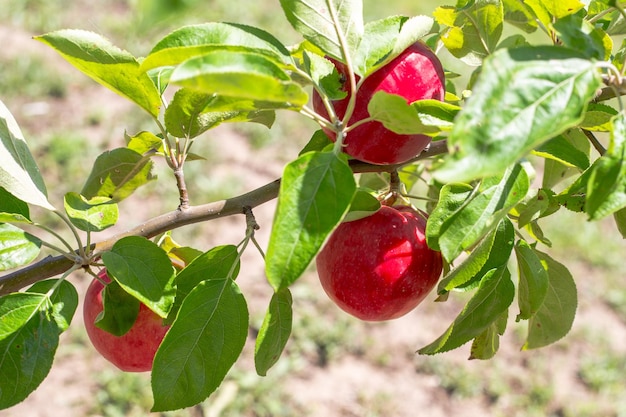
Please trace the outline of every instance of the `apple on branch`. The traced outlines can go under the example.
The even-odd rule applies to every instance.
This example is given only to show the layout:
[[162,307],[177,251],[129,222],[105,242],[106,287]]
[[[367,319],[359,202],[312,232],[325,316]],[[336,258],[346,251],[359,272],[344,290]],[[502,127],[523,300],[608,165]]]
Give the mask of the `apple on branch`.
[[340,308],[354,316],[366,321],[380,321],[393,319],[403,316],[415,308],[435,286],[442,272],[442,253],[428,248],[425,237],[426,214],[409,206],[396,206],[392,207],[383,205],[378,211],[368,217],[342,223],[331,235],[328,241],[316,259],[317,270],[321,284],[328,295]]
[[144,304],[140,302],[137,317],[131,328],[123,335],[117,336],[96,326],[96,321],[103,310],[103,293],[105,286],[102,281],[107,282],[111,281],[104,269],[98,275],[99,279],[93,279],[86,292],[83,309],[84,324],[89,338],[96,350],[106,359],[123,371],[130,372],[144,372],[152,370],[154,356],[170,326],[163,325],[163,319],[151,310]]
[[[391,61],[362,80],[357,77],[357,87],[360,82],[356,95],[356,101],[354,111],[346,127],[369,117],[368,104],[375,93],[380,91],[401,96],[410,104],[418,100],[427,99],[443,100],[445,95],[445,82],[444,71],[438,58],[424,43],[416,42]],[[374,164],[400,164],[408,161],[421,153],[431,141],[431,137],[423,134],[402,135],[389,130],[379,121],[370,121],[357,126],[346,134],[344,141],[344,151],[355,159]],[[350,87],[347,76],[348,72],[345,64],[331,59],[344,82],[343,88],[348,94],[344,99],[331,101],[338,118],[343,120],[350,98]],[[329,114],[318,92],[314,90],[312,102],[315,111],[328,119]],[[324,128],[325,132],[332,141],[336,140],[337,133],[331,129]]]

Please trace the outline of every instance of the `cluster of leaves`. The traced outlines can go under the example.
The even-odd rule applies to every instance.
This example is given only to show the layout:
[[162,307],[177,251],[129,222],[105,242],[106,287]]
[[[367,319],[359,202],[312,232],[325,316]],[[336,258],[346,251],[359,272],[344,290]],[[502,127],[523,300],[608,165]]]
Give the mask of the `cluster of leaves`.
[[[623,9],[615,0],[565,1],[459,0],[455,6],[438,7],[431,18],[394,16],[364,24],[361,0],[280,0],[287,19],[305,40],[290,48],[266,31],[241,24],[216,22],[179,28],[159,41],[144,58],[137,58],[94,33],[78,30],[61,30],[36,37],[92,79],[134,102],[154,119],[156,132],[143,131],[127,137],[127,146],[105,152],[96,161],[82,191],[66,193],[62,211],[49,203],[46,188],[18,126],[6,107],[0,105],[0,269],[8,270],[32,263],[44,246],[63,253],[66,270],[62,277],[38,282],[24,292],[14,292],[0,297],[0,379],[7,382],[0,391],[0,408],[7,408],[27,397],[49,373],[60,333],[68,327],[79,297],[66,277],[77,268],[104,267],[125,295],[145,304],[172,325],[156,356],[152,376],[155,410],[177,409],[201,402],[217,388],[242,351],[248,332],[248,309],[236,282],[240,256],[254,236],[253,218],[240,245],[226,245],[202,251],[177,244],[166,234],[155,243],[144,236],[126,236],[109,245],[91,244],[92,235],[117,223],[119,203],[151,179],[152,158],[163,157],[172,168],[180,190],[180,213],[190,209],[183,171],[192,143],[208,130],[224,122],[256,122],[271,127],[277,110],[298,112],[323,126],[337,128],[340,139],[346,121],[325,120],[307,106],[311,85],[327,100],[340,97],[338,76],[327,56],[343,62],[362,79],[386,64],[412,43],[422,39],[434,48],[443,47],[474,70],[467,86],[455,86],[454,74],[448,73],[446,102],[419,101],[408,105],[390,94],[378,93],[369,105],[370,115],[400,133],[427,133],[450,150],[448,156],[435,155],[427,165],[417,162],[432,201],[427,231],[428,244],[441,252],[450,267],[438,287],[439,300],[445,300],[452,291],[474,291],[465,308],[438,339],[418,351],[423,354],[442,353],[471,341],[471,358],[488,359],[495,354],[516,298],[519,320],[528,321],[527,350],[556,342],[569,331],[576,311],[576,286],[569,270],[537,247],[550,244],[538,222],[564,208],[584,213],[590,221],[613,216],[620,231],[626,235],[626,122],[624,113],[598,100],[620,95],[626,43],[614,47],[612,37],[626,33]],[[285,167],[278,193],[278,204],[265,260],[268,281],[275,291],[256,343],[255,359],[258,373],[264,376],[279,357],[290,336],[292,316],[290,286],[305,272],[328,236],[342,220],[376,210],[379,203],[360,188],[351,163],[341,151],[341,139],[332,145],[318,130],[300,154]],[[76,248],[58,236],[64,248],[36,237],[34,230],[45,227],[30,219],[31,204],[52,211],[64,219],[76,237]],[[546,42],[531,46],[525,33],[544,32]],[[517,286],[510,270],[511,259],[517,260]],[[538,182],[537,173],[530,161],[543,163]],[[407,189],[413,187],[415,176],[405,175]],[[515,26],[517,33],[503,39],[503,33]],[[607,148],[595,136],[608,134]],[[383,173],[400,167],[370,167]],[[169,90],[176,89],[169,103],[163,98]],[[184,265],[183,269],[172,268],[172,259]],[[417,171],[409,163],[400,173]]]

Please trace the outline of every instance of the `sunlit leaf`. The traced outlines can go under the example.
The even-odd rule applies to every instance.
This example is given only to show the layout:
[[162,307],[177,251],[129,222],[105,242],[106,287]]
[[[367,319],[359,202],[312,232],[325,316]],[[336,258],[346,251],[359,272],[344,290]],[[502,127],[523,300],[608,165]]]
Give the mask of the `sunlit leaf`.
[[401,96],[380,91],[374,94],[368,105],[368,112],[372,118],[383,123],[386,128],[400,134],[423,134],[434,136],[452,128],[454,119],[460,110],[459,106],[431,99],[417,101],[411,104],[407,104],[406,100]]
[[530,185],[530,180],[524,168],[517,164],[512,167],[502,176],[485,179],[477,191],[465,184],[451,183],[442,188],[439,201],[429,218],[426,231],[426,236],[429,247],[441,251],[447,261],[452,261],[464,250],[472,246],[489,231],[496,227],[498,223],[508,212],[511,208],[524,199],[528,192]]
[[553,343],[565,336],[570,331],[575,317],[577,306],[577,293],[576,286],[571,274],[565,266],[556,261],[548,255],[539,251],[535,251],[538,257],[548,274],[548,289],[541,306],[529,321],[527,341],[522,348],[526,350],[543,347]]
[[381,206],[380,201],[373,195],[371,193],[364,190],[357,190],[350,205],[349,210],[343,220],[344,222],[357,220],[368,216],[379,210]]
[[454,289],[472,289],[490,271],[495,268],[499,268],[507,264],[513,249],[515,233],[513,225],[509,220],[505,218],[500,223],[497,228],[483,239],[479,244],[462,263],[453,268],[438,284],[438,294],[444,294]]
[[0,298],[0,380],[3,381],[0,391],[0,409],[6,409],[22,401],[39,386],[49,373],[58,344],[61,330],[53,317],[51,300],[45,295],[34,293],[13,293]]
[[[280,3],[288,21],[303,37],[321,49],[324,53],[342,61],[343,56],[340,38],[337,32],[339,31],[346,40],[348,51],[352,56],[360,42],[364,31],[363,18],[363,5],[361,0],[346,0],[339,2],[330,2],[326,0],[281,0]],[[337,19],[338,26],[334,25],[333,14]]]
[[269,281],[275,289],[285,288],[299,278],[317,254],[329,233],[339,224],[349,207],[356,189],[356,185],[352,171],[342,157],[328,152],[308,152],[285,167],[280,187],[278,203],[266,258],[266,273]]
[[[266,126],[271,127],[275,118],[273,112],[264,112],[260,110],[242,110],[239,101],[234,101],[231,109],[214,110],[213,105],[216,104],[223,108],[225,100],[221,100],[215,95],[182,88],[176,92],[165,113],[165,124],[169,133],[179,138],[193,138],[224,122],[233,122],[256,121],[263,123],[267,120]],[[264,105],[259,103],[260,108]]]
[[100,35],[89,31],[70,29],[65,29],[34,37],[38,40],[50,46],[75,67],[91,78],[115,92],[133,101],[155,118],[159,116],[161,101],[160,94],[150,77],[139,69],[139,62],[132,54],[119,48]]
[[417,16],[409,18],[404,16],[391,16],[380,20],[369,22],[365,25],[363,38],[358,47],[354,60],[355,72],[362,76],[367,76],[383,66],[411,45],[429,33],[434,23],[432,18],[427,16]]
[[434,174],[441,182],[466,181],[490,175],[496,175],[543,143],[581,122],[588,103],[601,85],[600,75],[594,62],[583,57],[578,53],[562,47],[539,46],[497,51],[485,61],[478,82],[465,106],[457,118],[448,138],[450,149],[456,150]]
[[175,318],[179,308],[186,296],[202,281],[218,279],[234,279],[238,276],[240,265],[237,247],[233,245],[225,245],[215,247],[204,253],[194,258],[176,277],[176,298],[173,306],[167,321],[170,322]]
[[79,229],[85,231],[93,231],[98,232],[106,229],[116,224],[119,212],[117,204],[107,197],[95,197],[89,200],[77,193],[72,192],[65,194],[64,203],[65,209],[71,222]]
[[39,254],[42,243],[40,239],[10,224],[4,223],[0,223],[0,271],[4,271],[25,265],[34,260]]
[[[27,220],[30,220],[30,210],[28,204],[7,191],[4,188],[0,187],[0,213],[13,214],[21,217]],[[0,222],[6,222],[6,220],[0,220]]]
[[42,177],[17,122],[4,103],[0,100],[0,187],[20,200],[30,204],[40,206],[49,210],[55,209],[47,200],[47,191]]
[[505,310],[496,321],[495,321],[490,325],[480,334],[474,339],[471,347],[469,359],[478,359],[485,360],[493,358],[499,349],[499,339],[504,333],[506,328],[508,316],[508,310]]
[[166,36],[156,44],[141,64],[141,69],[145,71],[159,67],[176,66],[189,59],[203,55],[217,49],[230,49],[234,51],[245,51],[265,54],[269,57],[286,63],[290,62],[289,52],[284,45],[271,34],[259,28],[236,23],[222,22],[210,22],[201,24],[185,26],[175,30]]
[[258,375],[265,376],[267,372],[278,360],[288,340],[291,333],[292,323],[292,297],[289,289],[283,289],[273,294],[273,295],[255,343],[255,367]]
[[173,304],[176,290],[174,286],[175,271],[167,254],[154,243],[145,238],[137,236],[129,236],[118,240],[113,246],[111,250],[103,253],[102,258],[107,269],[107,274],[118,282],[124,290],[135,297],[161,317],[166,318]]
[[626,119],[622,113],[613,119],[613,129],[611,133],[610,145],[605,154],[595,161],[591,168],[587,186],[587,197],[585,205],[585,211],[593,221],[610,215],[626,207]]
[[611,38],[602,30],[580,16],[576,15],[569,15],[556,21],[553,26],[557,31],[560,39],[564,46],[579,51],[589,58],[601,60],[607,60],[610,58],[613,46]]
[[[60,332],[65,331],[69,328],[79,303],[79,297],[76,289],[73,284],[66,280],[59,283],[57,279],[46,279],[38,282],[29,287],[27,292],[45,294],[49,296],[52,304],[52,311],[53,317],[57,324]],[[48,294],[54,286],[56,289],[50,294]]]
[[[275,62],[262,55],[246,52],[241,52],[226,50],[216,50],[201,56],[187,60],[175,69],[170,80],[173,83],[209,94],[214,94],[241,99],[281,104],[277,107],[294,108],[299,108],[308,102],[308,95],[300,85],[291,80],[288,74]],[[277,104],[272,104],[272,108],[276,108]]]
[[514,298],[515,290],[509,270],[505,266],[489,271],[481,281],[480,286],[461,312],[446,331],[432,343],[418,350],[419,354],[434,354],[448,351],[456,348],[479,336],[501,316],[508,309]]
[[220,384],[242,351],[248,334],[248,312],[245,300],[235,282],[230,279],[213,279],[203,281],[194,288],[185,299],[176,319],[164,339],[155,357],[152,373],[152,388],[154,396],[154,404],[152,411],[173,410],[192,406],[206,399]]
[[106,197],[118,202],[128,197],[139,187],[156,178],[152,174],[152,168],[153,164],[149,157],[144,156],[133,150],[126,148],[118,148],[110,151],[106,151],[97,158],[90,174],[81,192],[85,198],[90,199],[97,196]]
[[450,27],[441,35],[441,40],[451,54],[468,64],[476,66],[480,65],[483,59],[494,51],[502,33],[504,16],[501,2],[483,1],[477,1],[462,8],[455,8],[451,6],[439,6],[433,14],[438,23]]
[[527,320],[533,317],[542,306],[547,295],[549,283],[549,278],[546,265],[542,262],[540,258],[530,245],[521,239],[515,246],[515,251],[517,259],[519,271],[519,278],[518,301],[520,312],[517,317],[517,320]]
[[535,15],[532,12],[524,3],[517,0],[502,0],[504,7],[504,20],[528,33],[531,33],[537,30],[538,26]]

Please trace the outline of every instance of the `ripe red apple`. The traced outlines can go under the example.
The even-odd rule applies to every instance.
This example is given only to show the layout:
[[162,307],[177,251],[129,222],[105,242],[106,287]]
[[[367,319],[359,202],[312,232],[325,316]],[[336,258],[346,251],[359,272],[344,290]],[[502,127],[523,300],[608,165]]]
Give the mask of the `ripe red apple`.
[[[98,279],[94,279],[88,287],[85,297],[83,309],[84,322],[88,336],[96,350],[105,358],[122,370],[128,372],[143,372],[152,370],[153,360],[157,350],[169,327],[163,325],[163,319],[146,306],[141,303],[136,321],[128,332],[119,337],[97,327],[94,323],[98,314],[103,311],[102,291],[106,288]],[[104,270],[98,275],[105,281],[111,281]]]
[[360,319],[368,321],[381,321],[401,317],[416,307],[434,287],[442,271],[442,258],[440,252],[429,249],[425,240],[426,214],[406,206],[395,207],[382,206],[376,213],[361,219],[340,224],[318,255],[316,261],[317,269],[320,281],[328,296],[342,309]]
[[[374,93],[381,91],[402,96],[409,104],[420,99],[430,99],[443,100],[445,95],[444,72],[441,64],[436,55],[423,43],[417,42],[409,47],[393,60],[367,77],[357,92],[355,110],[347,126],[370,116],[367,107]],[[419,134],[409,135],[397,134],[385,128],[381,122],[372,121],[359,126],[347,134],[344,140],[346,153],[356,159],[375,164],[394,164],[403,163],[418,155],[431,141],[431,137]],[[346,81],[343,90],[349,93],[346,98],[332,102],[338,117],[344,118],[350,95],[350,84]],[[314,90],[312,102],[314,110],[328,119],[329,115],[318,93]],[[333,60],[342,79],[347,80],[347,69],[345,65]],[[323,129],[331,140],[335,141],[336,133],[329,129]]]

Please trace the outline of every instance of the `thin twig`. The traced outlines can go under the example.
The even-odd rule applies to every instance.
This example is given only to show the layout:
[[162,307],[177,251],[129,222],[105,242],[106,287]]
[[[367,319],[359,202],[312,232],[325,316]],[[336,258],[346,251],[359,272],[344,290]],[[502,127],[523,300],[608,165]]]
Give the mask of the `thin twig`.
[[598,153],[602,156],[606,153],[606,149],[604,147],[598,140],[593,133],[584,129],[582,131],[589,140]]

